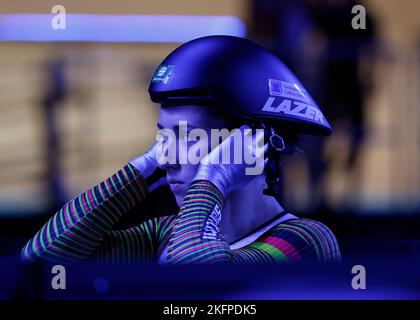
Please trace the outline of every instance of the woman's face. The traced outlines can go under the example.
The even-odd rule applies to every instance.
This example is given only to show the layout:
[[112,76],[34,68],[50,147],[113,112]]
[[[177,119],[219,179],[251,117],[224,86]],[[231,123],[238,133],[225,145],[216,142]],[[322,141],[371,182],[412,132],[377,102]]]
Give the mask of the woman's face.
[[[165,129],[163,131],[169,130],[175,133],[174,138],[169,138],[166,134],[165,141],[166,148],[171,149],[168,144],[175,144],[176,148],[176,153],[173,152],[168,154],[167,159],[169,163],[161,164],[158,166],[166,171],[168,184],[176,199],[178,206],[181,205],[190,184],[195,176],[198,166],[197,161],[191,161],[187,155],[187,151],[194,145],[194,149],[199,148],[201,143],[203,147],[208,146],[206,153],[210,151],[211,147],[210,141],[202,141],[200,138],[195,141],[185,141],[185,135],[179,133],[179,127],[186,128],[187,134],[194,129],[202,129],[206,131],[209,138],[210,136],[210,129],[218,129],[227,128],[227,121],[214,112],[214,107],[191,105],[184,105],[180,106],[161,107],[157,126],[159,130]],[[202,157],[206,155],[200,153],[199,156]]]

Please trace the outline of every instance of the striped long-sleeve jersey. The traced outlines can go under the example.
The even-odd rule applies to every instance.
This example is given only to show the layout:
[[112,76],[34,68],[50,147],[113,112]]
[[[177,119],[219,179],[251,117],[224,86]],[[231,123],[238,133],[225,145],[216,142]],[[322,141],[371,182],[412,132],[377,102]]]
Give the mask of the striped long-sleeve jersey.
[[122,230],[113,230],[114,225],[124,214],[147,196],[148,183],[134,166],[128,164],[113,175],[65,204],[36,234],[25,246],[22,251],[22,257],[29,259],[40,257],[55,260],[83,261],[89,259],[111,262],[127,262],[140,261],[157,262],[163,253],[167,264],[210,263],[222,262],[237,263],[276,262],[305,260],[340,261],[340,251],[334,235],[326,226],[319,222],[309,219],[290,219],[273,226],[253,241],[239,248],[233,249],[223,238],[221,231],[221,218],[224,200],[222,195],[215,185],[208,181],[200,180],[192,182],[177,215],[171,215],[153,218],[128,229]]

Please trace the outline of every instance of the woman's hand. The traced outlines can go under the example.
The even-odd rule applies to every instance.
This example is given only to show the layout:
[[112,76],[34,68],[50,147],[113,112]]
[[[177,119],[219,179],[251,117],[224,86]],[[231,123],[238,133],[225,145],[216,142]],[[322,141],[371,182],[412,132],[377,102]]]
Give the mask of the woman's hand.
[[158,187],[167,184],[166,177],[166,172],[158,167],[158,157],[162,151],[162,141],[156,141],[144,154],[136,158],[132,159],[129,163],[139,170],[147,182],[149,187],[149,191],[152,191]]
[[264,131],[261,129],[257,129],[254,135],[248,125],[243,125],[217,146],[201,160],[198,170],[193,180],[206,180],[212,182],[221,192],[225,196],[231,191],[247,184],[258,175],[262,174],[266,163],[264,159],[264,155],[269,145],[264,145]]

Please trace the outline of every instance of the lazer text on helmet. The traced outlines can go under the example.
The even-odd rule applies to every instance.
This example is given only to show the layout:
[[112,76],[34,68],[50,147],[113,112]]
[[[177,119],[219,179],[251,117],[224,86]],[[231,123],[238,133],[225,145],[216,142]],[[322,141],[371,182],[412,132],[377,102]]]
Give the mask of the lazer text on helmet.
[[[304,119],[309,119],[324,124],[325,122],[324,117],[320,110],[302,101],[309,101],[307,93],[295,84],[290,84],[290,83],[273,79],[269,79],[269,88],[270,94],[261,110],[265,112],[280,113],[294,117]],[[301,101],[295,101],[300,99]]]

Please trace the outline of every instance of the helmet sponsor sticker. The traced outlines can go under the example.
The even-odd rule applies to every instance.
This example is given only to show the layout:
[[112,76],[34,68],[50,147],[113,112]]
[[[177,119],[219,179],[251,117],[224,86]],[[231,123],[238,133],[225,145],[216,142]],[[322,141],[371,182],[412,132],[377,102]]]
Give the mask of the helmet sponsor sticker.
[[167,84],[168,82],[173,76],[174,65],[167,65],[161,64],[153,76],[152,81],[152,82],[156,83],[160,83]]
[[283,97],[301,101],[308,103],[310,103],[309,97],[306,91],[295,84],[284,81],[273,79],[269,79],[269,89],[270,95],[275,96]]
[[267,99],[261,111],[280,114],[280,113],[297,118],[318,122],[322,124],[326,124],[326,121],[321,111],[317,108],[311,105],[311,101],[307,92],[296,84],[274,79],[269,79],[269,91],[270,95]]
[[265,112],[279,113],[307,120],[312,120],[319,123],[323,124],[327,123],[326,122],[323,115],[320,110],[308,104],[303,103],[298,101],[293,101],[289,99],[284,99],[280,98],[280,103],[273,104],[277,98],[273,97],[269,97],[261,110]]

